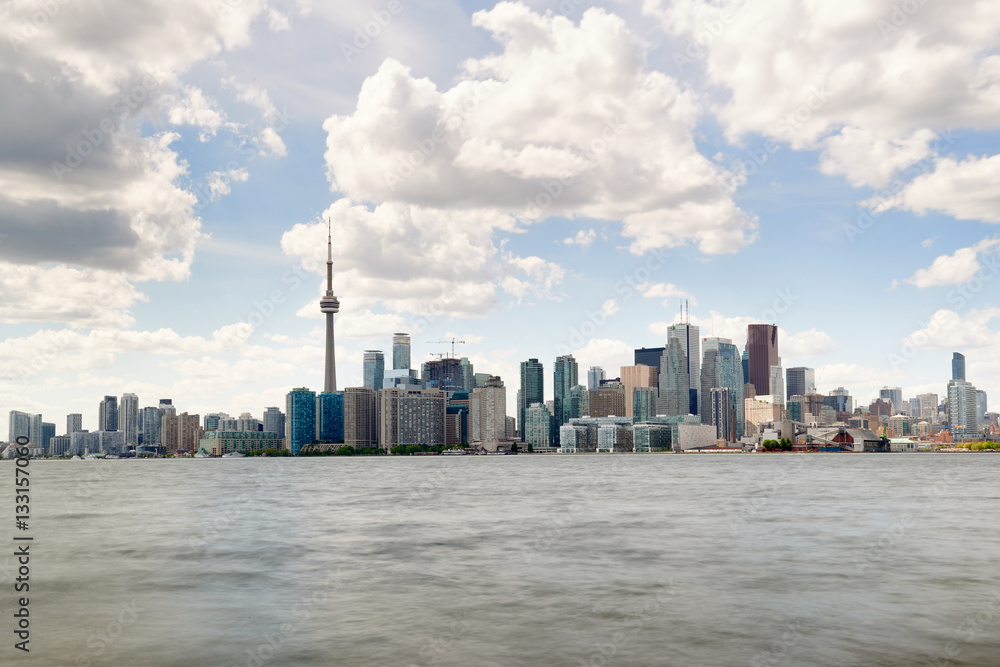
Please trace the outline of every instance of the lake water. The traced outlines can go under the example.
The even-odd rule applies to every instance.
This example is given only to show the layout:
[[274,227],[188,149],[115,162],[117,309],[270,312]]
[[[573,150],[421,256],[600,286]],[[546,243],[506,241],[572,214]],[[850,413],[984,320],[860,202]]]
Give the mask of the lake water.
[[[100,461],[32,461],[31,654],[13,650],[13,558],[0,555],[3,625],[0,664],[165,666],[313,666],[846,665],[1000,665],[1000,454],[893,454],[885,455],[625,455]],[[13,492],[1,493],[0,510],[13,531]],[[2,463],[0,480],[11,491],[15,466]]]

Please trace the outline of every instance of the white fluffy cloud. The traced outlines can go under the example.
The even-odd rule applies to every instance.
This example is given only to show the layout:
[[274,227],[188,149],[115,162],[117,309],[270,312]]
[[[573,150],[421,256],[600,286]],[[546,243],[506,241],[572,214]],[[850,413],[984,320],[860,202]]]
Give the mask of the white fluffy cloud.
[[580,229],[574,236],[565,238],[563,243],[567,245],[577,245],[585,249],[590,247],[596,239],[597,235],[594,229],[584,230]]
[[624,234],[634,239],[631,250],[640,253],[652,248],[695,243],[706,253],[732,253],[755,239],[756,220],[731,202],[731,175],[700,154],[692,135],[700,114],[696,96],[682,89],[672,77],[647,68],[643,44],[628,31],[621,19],[596,8],[585,11],[578,25],[563,16],[538,15],[520,3],[501,2],[491,10],[474,13],[473,24],[490,32],[503,51],[466,62],[459,82],[443,91],[428,79],[415,78],[406,66],[389,58],[362,86],[354,114],[332,116],[323,124],[328,133],[326,160],[332,187],[357,201],[398,202],[431,208],[494,209],[529,220],[558,215],[622,221]]
[[[742,0],[646,0],[643,11],[660,19],[666,31],[676,39],[673,59],[681,70],[705,69],[708,90],[727,91],[715,108],[729,138],[735,142],[756,133],[787,143],[794,149],[822,150],[821,167],[825,173],[845,175],[852,184],[882,187],[899,171],[946,148],[951,139],[935,140],[935,131],[951,127],[996,128],[1000,103],[1000,15],[989,0],[969,0],[945,3],[899,3],[892,0],[846,0],[837,4],[791,0],[752,3]],[[962,216],[996,215],[996,205],[989,211],[976,204],[984,197],[995,197],[996,188],[976,192],[969,207],[957,205],[957,197],[950,200]],[[932,188],[918,195],[926,184],[913,183],[913,195],[925,207],[947,210],[948,198],[941,202]]]
[[[0,138],[0,234],[6,235],[0,249],[0,289],[5,295],[2,318],[8,322],[33,317],[83,326],[128,324],[127,301],[138,294],[120,281],[181,280],[187,278],[202,224],[195,212],[196,198],[187,188],[188,166],[173,146],[179,138],[168,126],[190,125],[199,128],[203,141],[230,124],[216,102],[198,87],[182,83],[181,76],[195,63],[249,43],[252,23],[267,9],[265,0],[222,3],[181,0],[172,3],[82,0],[45,6],[50,20],[36,29],[30,22],[41,7],[31,0],[12,0],[2,8],[10,50],[0,61],[0,123],[6,130]],[[74,304],[57,305],[65,287],[51,278],[68,266],[80,267],[71,289],[81,293],[86,304],[107,285],[124,295],[111,309],[101,306],[90,312]],[[264,136],[265,147],[273,154],[285,153],[280,138]],[[246,100],[264,107],[267,92]],[[229,188],[216,185],[212,193],[217,196]],[[19,291],[30,280],[34,291]]]
[[949,158],[936,159],[933,172],[918,176],[903,189],[897,197],[882,205],[880,210],[895,206],[921,215],[930,210],[940,211],[960,220],[977,220],[990,223],[1000,223],[1000,155],[979,158],[971,156],[962,161]]
[[979,259],[981,255],[992,252],[1000,248],[1000,239],[986,239],[971,247],[958,249],[951,255],[944,255],[937,257],[930,267],[917,270],[913,276],[905,281],[921,288],[926,288],[944,285],[955,285],[965,283],[972,279],[982,268]]

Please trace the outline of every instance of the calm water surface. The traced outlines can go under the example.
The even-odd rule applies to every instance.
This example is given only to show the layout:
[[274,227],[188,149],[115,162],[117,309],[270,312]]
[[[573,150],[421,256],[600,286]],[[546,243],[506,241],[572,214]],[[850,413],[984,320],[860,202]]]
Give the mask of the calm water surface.
[[[32,461],[31,654],[12,650],[12,558],[0,557],[4,627],[0,664],[165,666],[292,666],[867,665],[1000,665],[1000,456],[993,454],[665,456],[661,455],[88,461]],[[13,520],[13,493],[3,493],[0,510]],[[4,462],[0,477],[12,489],[14,465]]]

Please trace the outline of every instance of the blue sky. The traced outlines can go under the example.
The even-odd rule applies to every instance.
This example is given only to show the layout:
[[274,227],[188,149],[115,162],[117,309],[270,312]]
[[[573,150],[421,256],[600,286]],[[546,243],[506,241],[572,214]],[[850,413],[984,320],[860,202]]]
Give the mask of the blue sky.
[[[387,350],[393,331],[412,331],[415,364],[448,347],[430,342],[457,336],[477,370],[502,376],[513,408],[519,360],[537,356],[549,367],[557,355],[572,349],[581,366],[603,365],[613,377],[635,347],[660,345],[684,298],[702,332],[743,340],[749,322],[777,323],[784,366],[814,366],[822,393],[843,385],[865,404],[885,385],[902,385],[906,397],[945,390],[953,350],[967,354],[971,382],[1000,397],[1000,307],[995,279],[1000,217],[1000,62],[997,18],[986,2],[929,5],[895,16],[892,1],[822,4],[647,0],[642,3],[457,3],[444,0],[387,2],[130,2],[130,11],[89,0],[61,5],[35,32],[25,26],[37,7],[25,0],[0,9],[12,31],[0,49],[5,137],[0,142],[0,429],[11,409],[42,413],[62,433],[67,412],[83,412],[85,428],[94,428],[102,395],[137,392],[142,406],[170,396],[183,412],[261,413],[294,386],[321,386],[322,324],[318,309],[327,215],[334,226],[340,386],[360,385],[362,350]],[[52,169],[72,147],[99,136],[79,165],[61,175]],[[559,195],[541,211],[526,205],[562,179]],[[419,146],[431,147],[409,174],[390,183]],[[384,24],[367,43],[356,36],[380,17]],[[573,336],[594,317],[604,322],[591,336]],[[626,293],[615,284],[638,275],[642,287]],[[866,210],[874,224],[851,228]],[[93,134],[108,119],[113,132]],[[120,100],[136,107],[121,117]]]

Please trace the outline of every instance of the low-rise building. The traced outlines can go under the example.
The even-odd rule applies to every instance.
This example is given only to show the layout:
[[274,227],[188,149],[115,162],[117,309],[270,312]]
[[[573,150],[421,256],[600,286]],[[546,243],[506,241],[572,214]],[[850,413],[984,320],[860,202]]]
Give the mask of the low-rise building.
[[285,447],[283,441],[276,432],[262,431],[207,431],[199,441],[199,448],[204,450],[215,456],[221,456],[228,453],[237,452],[245,454],[255,451],[264,451],[270,449],[281,449]]

